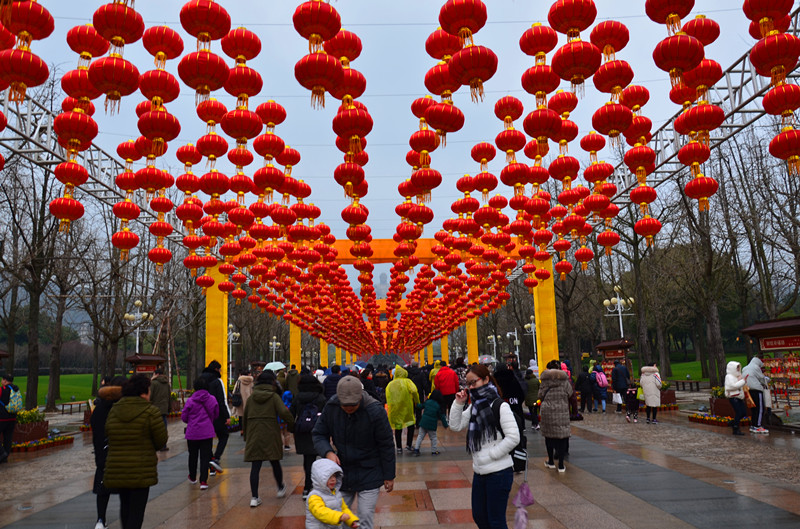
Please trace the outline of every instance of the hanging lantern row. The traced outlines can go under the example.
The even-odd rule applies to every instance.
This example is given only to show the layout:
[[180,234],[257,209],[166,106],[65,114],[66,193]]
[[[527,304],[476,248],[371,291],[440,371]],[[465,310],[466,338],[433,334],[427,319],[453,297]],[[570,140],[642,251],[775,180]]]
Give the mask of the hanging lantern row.
[[49,70],[45,62],[30,50],[32,41],[45,39],[54,31],[54,19],[47,9],[37,2],[28,1],[24,2],[15,2],[3,6],[4,25],[0,25],[0,86],[4,89],[9,86],[8,102],[24,102],[27,89],[42,85],[49,77]]

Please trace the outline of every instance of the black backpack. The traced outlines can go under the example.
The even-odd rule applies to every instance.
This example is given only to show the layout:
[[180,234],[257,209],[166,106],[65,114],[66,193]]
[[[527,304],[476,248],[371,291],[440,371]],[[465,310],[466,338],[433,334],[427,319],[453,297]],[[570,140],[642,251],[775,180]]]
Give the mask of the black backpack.
[[321,412],[314,402],[308,402],[303,408],[297,419],[295,426],[294,433],[311,433],[321,413]]
[[[513,414],[518,426],[520,435],[520,440],[518,444],[511,453],[513,464],[513,468],[514,472],[520,472],[526,469],[527,463],[527,439],[524,432],[525,426],[524,420],[522,416],[511,408]],[[499,397],[493,401],[491,406],[493,414],[496,420],[501,435],[504,435],[500,423],[500,407],[504,401]]]

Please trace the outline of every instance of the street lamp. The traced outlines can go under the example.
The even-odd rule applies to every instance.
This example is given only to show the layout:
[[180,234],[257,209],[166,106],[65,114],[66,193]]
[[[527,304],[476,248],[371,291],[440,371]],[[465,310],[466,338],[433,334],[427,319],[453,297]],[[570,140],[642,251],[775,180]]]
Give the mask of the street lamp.
[[228,369],[229,387],[233,380],[233,375],[231,367],[232,365],[232,345],[235,343],[239,343],[238,340],[240,337],[240,333],[234,332],[233,328],[234,328],[233,324],[229,324],[228,327]]
[[277,341],[277,337],[273,335],[272,340],[269,344],[272,354],[272,362],[275,362],[275,357],[276,351],[281,345],[281,343]]
[[490,336],[487,336],[487,341],[493,345],[493,355],[496,360],[497,356],[496,351],[497,343],[499,336],[492,335],[488,335]]
[[533,359],[538,365],[537,353],[536,330],[535,322],[535,318],[532,314],[530,317],[530,323],[524,325],[526,335],[530,335],[532,337],[533,349]]
[[506,333],[506,337],[509,338],[513,335],[514,339],[515,352],[517,359],[518,362],[519,360],[519,347],[520,343],[517,330],[516,331],[516,327],[513,331],[510,331]]
[[[624,330],[622,317],[631,315],[633,314],[623,314],[627,311],[632,312],[633,308],[634,300],[633,298],[624,298],[615,296],[610,299],[603,300],[603,304],[609,313],[605,316],[610,317],[618,316],[621,338],[624,338]],[[614,285],[614,290],[617,295],[621,295],[621,289],[618,285]]]
[[136,309],[136,314],[126,313],[123,315],[123,319],[127,321],[131,325],[135,326],[136,354],[139,354],[139,346],[140,342],[139,335],[140,330],[146,322],[150,322],[154,319],[154,315],[140,310],[142,303],[139,299],[133,302]]

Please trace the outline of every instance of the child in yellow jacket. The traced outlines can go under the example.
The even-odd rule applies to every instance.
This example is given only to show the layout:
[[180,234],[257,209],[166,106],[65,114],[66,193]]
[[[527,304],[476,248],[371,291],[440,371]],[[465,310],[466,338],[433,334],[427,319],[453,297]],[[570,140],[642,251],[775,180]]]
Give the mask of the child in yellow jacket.
[[313,487],[307,499],[306,510],[306,529],[324,529],[341,527],[345,524],[350,527],[357,529],[359,525],[359,519],[349,508],[344,501],[340,491],[342,480],[342,470],[340,466],[331,460],[323,458],[315,461],[312,466],[311,474]]

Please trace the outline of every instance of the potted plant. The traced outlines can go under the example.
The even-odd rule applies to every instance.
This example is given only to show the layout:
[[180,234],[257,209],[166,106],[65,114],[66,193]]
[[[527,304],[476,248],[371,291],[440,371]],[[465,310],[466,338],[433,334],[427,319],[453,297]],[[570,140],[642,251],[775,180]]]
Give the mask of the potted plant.
[[670,388],[670,381],[662,381],[661,388],[661,405],[671,405],[677,403],[676,398],[675,390]]
[[13,435],[13,442],[20,443],[46,438],[48,434],[48,428],[49,424],[44,414],[38,410],[27,410],[17,413],[17,423]]
[[735,413],[730,403],[724,394],[724,387],[716,386],[711,389],[711,395],[709,401],[709,405],[710,413],[715,416],[726,417],[733,417]]

